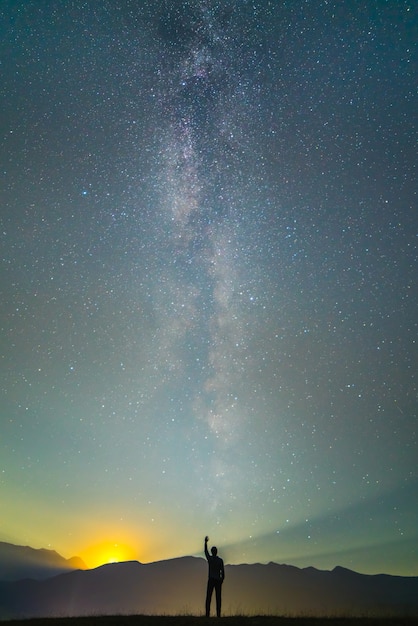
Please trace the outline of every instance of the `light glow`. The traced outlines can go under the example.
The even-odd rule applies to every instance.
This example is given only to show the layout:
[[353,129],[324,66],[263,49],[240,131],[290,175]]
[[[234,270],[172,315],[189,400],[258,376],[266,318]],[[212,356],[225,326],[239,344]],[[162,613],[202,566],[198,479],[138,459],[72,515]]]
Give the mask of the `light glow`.
[[137,559],[134,549],[126,544],[111,540],[109,541],[104,541],[90,546],[82,553],[82,557],[89,569],[92,569],[107,564],[133,560]]

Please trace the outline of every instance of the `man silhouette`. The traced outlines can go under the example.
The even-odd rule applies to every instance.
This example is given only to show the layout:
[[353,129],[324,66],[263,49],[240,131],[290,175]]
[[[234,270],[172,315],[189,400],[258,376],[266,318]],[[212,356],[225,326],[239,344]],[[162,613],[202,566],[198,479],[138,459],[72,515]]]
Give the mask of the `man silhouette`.
[[210,617],[210,607],[213,591],[215,588],[216,600],[216,607],[217,617],[221,617],[221,591],[223,582],[225,578],[224,564],[222,559],[217,554],[217,549],[214,545],[211,549],[211,556],[208,551],[207,544],[209,539],[206,535],[204,542],[204,552],[209,565],[206,601],[205,610],[206,608],[206,617]]

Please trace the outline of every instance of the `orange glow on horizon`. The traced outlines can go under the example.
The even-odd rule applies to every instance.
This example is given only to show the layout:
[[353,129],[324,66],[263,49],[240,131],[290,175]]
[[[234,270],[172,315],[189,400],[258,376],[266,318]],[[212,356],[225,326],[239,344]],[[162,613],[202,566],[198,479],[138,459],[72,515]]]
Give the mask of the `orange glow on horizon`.
[[139,560],[133,548],[123,543],[109,540],[97,543],[86,548],[80,555],[88,568],[93,569],[102,565],[112,563],[134,560]]

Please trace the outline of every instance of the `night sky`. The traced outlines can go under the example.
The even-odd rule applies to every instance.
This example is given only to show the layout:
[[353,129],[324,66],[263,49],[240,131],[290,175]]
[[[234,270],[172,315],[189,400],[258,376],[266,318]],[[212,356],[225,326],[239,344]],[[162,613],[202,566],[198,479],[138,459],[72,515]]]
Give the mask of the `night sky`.
[[418,102],[416,91],[418,20],[415,2],[400,0],[20,0],[2,0],[0,9],[1,91],[1,295],[0,540],[82,557],[90,567],[113,560],[137,559],[146,562],[202,552],[205,533],[227,563],[270,561],[329,569],[339,565],[362,572],[418,575],[417,246],[416,137]]

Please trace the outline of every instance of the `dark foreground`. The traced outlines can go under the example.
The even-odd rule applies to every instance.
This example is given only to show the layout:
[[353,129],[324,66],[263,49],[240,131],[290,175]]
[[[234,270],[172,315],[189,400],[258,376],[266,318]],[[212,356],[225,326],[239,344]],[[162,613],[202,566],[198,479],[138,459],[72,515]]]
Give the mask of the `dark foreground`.
[[8,625],[13,626],[206,626],[222,623],[222,626],[413,626],[418,625],[418,617],[328,617],[324,618],[308,617],[255,616],[227,616],[219,619],[191,616],[187,615],[181,616],[121,616],[100,616],[64,618],[40,618],[5,621],[1,622],[2,626]]

